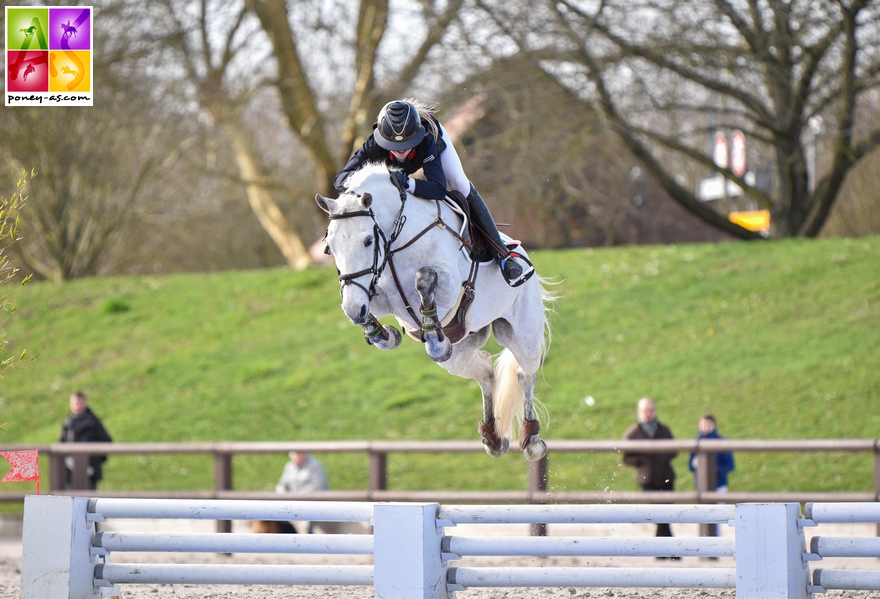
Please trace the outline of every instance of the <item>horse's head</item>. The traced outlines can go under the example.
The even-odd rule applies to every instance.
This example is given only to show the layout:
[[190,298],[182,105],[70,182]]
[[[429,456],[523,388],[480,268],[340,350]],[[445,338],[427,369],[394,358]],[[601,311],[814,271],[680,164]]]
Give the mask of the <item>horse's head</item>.
[[329,215],[330,223],[327,231],[326,242],[336,264],[341,285],[342,309],[353,324],[364,325],[370,317],[370,301],[377,292],[377,286],[388,259],[388,246],[395,237],[395,224],[399,216],[398,211],[402,208],[399,192],[391,182],[388,169],[384,164],[367,164],[349,178],[345,192],[335,200],[316,195],[317,204]]
[[370,312],[370,301],[376,292],[376,285],[384,267],[386,249],[384,245],[386,237],[376,222],[372,208],[373,198],[369,192],[361,194],[346,191],[336,200],[316,195],[317,204],[329,214],[330,222],[325,240],[336,265],[341,286],[342,309],[353,324],[362,325],[367,322]]

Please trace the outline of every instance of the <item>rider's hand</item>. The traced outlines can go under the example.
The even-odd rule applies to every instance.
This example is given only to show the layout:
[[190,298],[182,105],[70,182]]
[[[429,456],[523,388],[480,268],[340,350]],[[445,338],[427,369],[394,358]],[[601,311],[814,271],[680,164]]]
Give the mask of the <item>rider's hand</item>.
[[403,191],[408,190],[409,184],[409,179],[406,174],[401,171],[392,171],[392,177],[394,182],[398,189]]

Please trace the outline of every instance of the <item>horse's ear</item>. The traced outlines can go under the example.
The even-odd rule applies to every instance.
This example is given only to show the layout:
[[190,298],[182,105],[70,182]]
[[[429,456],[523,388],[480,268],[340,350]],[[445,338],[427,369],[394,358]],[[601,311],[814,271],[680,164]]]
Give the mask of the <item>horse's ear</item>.
[[329,214],[331,212],[330,203],[335,201],[333,200],[326,198],[319,194],[316,194],[315,199],[320,208]]
[[370,193],[366,192],[362,196],[361,200],[362,204],[363,204],[364,208],[368,208],[371,206],[372,202],[372,197]]

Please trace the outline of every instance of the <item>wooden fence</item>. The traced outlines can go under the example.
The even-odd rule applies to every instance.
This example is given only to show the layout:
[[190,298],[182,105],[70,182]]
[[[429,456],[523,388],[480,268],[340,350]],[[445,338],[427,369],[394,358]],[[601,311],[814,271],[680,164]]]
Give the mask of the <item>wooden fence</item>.
[[[550,440],[550,455],[561,453],[677,452],[695,452],[697,456],[696,490],[691,491],[653,492],[547,491],[547,482],[552,476],[546,460],[524,465],[530,469],[528,489],[501,491],[452,491],[441,489],[410,491],[388,489],[387,456],[394,454],[483,453],[482,443],[475,441],[369,441],[279,442],[147,443],[82,443],[35,446],[11,445],[0,446],[0,452],[34,448],[49,458],[49,493],[88,496],[238,499],[276,499],[280,496],[270,491],[233,491],[233,461],[235,456],[250,454],[285,454],[293,450],[318,454],[341,453],[360,453],[369,455],[368,479],[363,490],[331,491],[297,494],[296,499],[347,501],[404,501],[548,503],[633,502],[643,503],[794,502],[876,501],[880,492],[880,441],[876,440],[690,440],[621,441]],[[742,452],[858,452],[874,454],[874,489],[862,492],[731,492],[720,494],[714,491],[714,454],[721,451]],[[213,491],[88,491],[86,468],[89,455],[115,455],[174,454],[212,454],[215,467]],[[66,455],[74,458],[73,491],[65,491],[65,460]],[[0,493],[0,501],[23,501],[25,493]]]
[[[550,440],[550,456],[558,453],[695,452],[697,459],[696,489],[689,491],[655,492],[548,491],[548,481],[552,476],[547,459],[523,465],[529,469],[528,489],[503,491],[397,490],[388,488],[387,465],[389,454],[484,453],[479,441],[358,441],[288,442],[139,443],[58,443],[40,446],[5,445],[0,451],[35,449],[49,457],[49,494],[116,497],[218,499],[283,499],[349,501],[423,501],[461,503],[634,503],[871,502],[880,499],[880,440],[717,440],[675,440],[658,441],[622,441]],[[772,491],[716,493],[714,454],[721,451],[742,452],[813,452],[817,453],[840,452],[872,453],[874,457],[873,489],[862,492],[782,492]],[[277,494],[271,491],[237,491],[233,489],[233,460],[236,455],[257,454],[285,454],[294,450],[316,454],[345,453],[367,454],[369,458],[368,479],[363,490],[328,491],[294,494]],[[211,454],[215,465],[214,488],[210,491],[88,491],[86,467],[89,455],[184,454]],[[65,456],[73,456],[72,490],[65,490]],[[23,502],[26,493],[0,493],[0,501]],[[231,531],[231,522],[218,520],[218,532]],[[543,525],[533,525],[532,533],[538,535],[545,533]]]

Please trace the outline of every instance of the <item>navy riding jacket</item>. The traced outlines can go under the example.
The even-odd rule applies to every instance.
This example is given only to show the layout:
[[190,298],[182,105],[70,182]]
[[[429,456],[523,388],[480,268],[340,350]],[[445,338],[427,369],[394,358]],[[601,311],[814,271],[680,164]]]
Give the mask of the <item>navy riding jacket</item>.
[[433,137],[429,134],[424,136],[423,140],[418,144],[402,162],[398,162],[389,151],[382,148],[376,143],[372,133],[364,143],[352,156],[343,169],[339,172],[334,180],[334,186],[339,193],[345,191],[345,183],[350,176],[367,162],[384,162],[388,165],[400,168],[405,174],[410,175],[422,168],[426,180],[414,179],[415,185],[414,195],[427,199],[442,200],[446,193],[446,180],[440,159],[440,151]]

